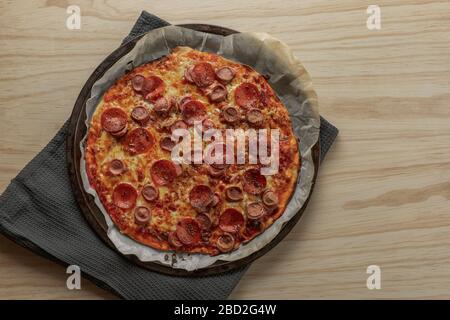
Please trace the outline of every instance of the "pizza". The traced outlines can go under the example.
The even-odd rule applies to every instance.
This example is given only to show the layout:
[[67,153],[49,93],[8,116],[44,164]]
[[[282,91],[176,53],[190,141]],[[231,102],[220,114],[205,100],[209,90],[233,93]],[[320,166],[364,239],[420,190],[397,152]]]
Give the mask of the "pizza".
[[[282,215],[295,188],[300,166],[300,154],[288,112],[264,77],[248,66],[224,58],[212,53],[202,52],[186,47],[176,47],[167,55],[157,60],[138,66],[121,77],[103,94],[90,121],[85,147],[85,162],[88,179],[109,216],[121,232],[138,242],[158,250],[205,254],[213,256],[233,251],[265,231]],[[228,137],[224,133],[232,130],[240,134],[246,147],[251,144],[248,132],[261,132],[267,136],[278,129],[277,146],[271,150],[271,144],[266,148],[278,157],[278,171],[269,175],[262,174],[264,165],[259,158],[250,162],[250,148],[244,148],[245,161],[236,161],[236,154],[231,156],[232,163],[226,156],[231,149],[227,149]],[[191,160],[209,148],[211,156],[222,146],[223,154],[217,153],[225,161],[185,161],[190,157],[173,158],[173,151],[184,140],[195,136],[204,138],[211,129],[227,137],[222,142],[216,137],[200,143],[200,147],[190,152]],[[174,138],[173,132],[185,132],[182,137]]]

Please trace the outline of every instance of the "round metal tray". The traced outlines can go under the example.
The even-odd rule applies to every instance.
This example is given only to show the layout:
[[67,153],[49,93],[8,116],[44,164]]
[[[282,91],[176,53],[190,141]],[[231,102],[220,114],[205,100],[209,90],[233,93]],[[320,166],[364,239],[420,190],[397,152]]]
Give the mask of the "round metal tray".
[[[120,253],[116,248],[107,235],[107,227],[106,222],[102,213],[95,203],[93,196],[89,194],[84,190],[81,178],[80,167],[81,152],[79,146],[82,139],[85,135],[87,129],[85,125],[86,115],[85,108],[93,85],[112,65],[133,48],[142,35],[122,45],[108,56],[95,70],[89,78],[82,89],[77,99],[70,118],[66,144],[66,153],[68,164],[70,178],[75,197],[81,210],[88,222],[98,235],[114,250]],[[157,262],[142,262],[134,255],[122,255],[139,265],[153,271],[176,276],[203,276],[212,275],[240,268],[247,265],[256,259],[262,256],[274,247],[289,233],[299,220],[306,207],[314,187],[317,176],[319,165],[319,156],[320,146],[318,141],[312,150],[313,161],[315,166],[315,172],[311,191],[308,198],[303,206],[292,219],[287,222],[273,240],[261,249],[246,257],[235,261],[219,261],[208,267],[193,271],[188,271],[167,266]],[[186,24],[180,26],[198,31],[226,36],[237,32],[237,31],[217,26],[202,24]]]

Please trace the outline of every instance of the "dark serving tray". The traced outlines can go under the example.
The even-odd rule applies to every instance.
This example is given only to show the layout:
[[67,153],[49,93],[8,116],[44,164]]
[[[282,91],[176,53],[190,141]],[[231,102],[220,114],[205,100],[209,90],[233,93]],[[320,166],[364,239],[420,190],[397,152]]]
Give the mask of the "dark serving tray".
[[[284,225],[276,237],[269,243],[259,250],[248,256],[235,261],[219,261],[208,267],[193,271],[187,271],[183,269],[179,269],[164,265],[158,262],[142,262],[134,255],[124,255],[118,251],[107,235],[107,226],[103,214],[94,202],[94,197],[86,192],[83,187],[80,171],[80,164],[81,152],[79,147],[82,139],[85,135],[87,129],[85,124],[86,116],[85,108],[87,100],[89,99],[92,86],[111,66],[134,47],[136,43],[143,35],[138,37],[122,45],[108,56],[95,70],[89,78],[82,89],[77,99],[73,110],[70,119],[66,143],[66,154],[71,182],[75,197],[83,214],[91,226],[103,241],[108,244],[111,248],[137,264],[150,270],[174,276],[203,276],[212,275],[243,267],[265,254],[274,247],[287,235],[300,219],[308,203],[315,184],[319,167],[319,160],[320,148],[319,141],[315,144],[312,150],[312,154],[315,170],[311,191],[308,198],[297,214]],[[238,32],[233,30],[217,26],[202,24],[184,24],[180,26],[198,31],[226,36]]]

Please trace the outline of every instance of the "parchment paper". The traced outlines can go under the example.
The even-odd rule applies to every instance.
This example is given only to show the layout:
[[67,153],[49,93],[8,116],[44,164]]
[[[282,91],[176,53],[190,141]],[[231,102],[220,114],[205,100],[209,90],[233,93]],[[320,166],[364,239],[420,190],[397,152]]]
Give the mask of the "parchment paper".
[[276,236],[284,224],[292,218],[302,207],[310,192],[314,173],[314,165],[311,153],[311,149],[318,139],[319,135],[320,119],[318,111],[317,97],[308,74],[300,62],[285,44],[265,33],[240,33],[223,37],[175,26],[168,26],[151,31],[141,38],[133,49],[113,65],[93,86],[86,107],[87,118],[85,126],[89,127],[92,115],[104,92],[128,70],[130,61],[135,67],[166,55],[177,46],[188,46],[198,50],[216,53],[224,57],[250,66],[261,74],[270,76],[269,83],[287,108],[291,118],[295,135],[299,138],[299,144],[302,161],[301,170],[295,191],[283,215],[270,227],[257,237],[237,250],[227,254],[223,254],[213,257],[201,254],[182,254],[157,250],[141,244],[122,234],[116,227],[104,208],[95,190],[90,187],[85,168],[84,149],[85,136],[80,144],[81,154],[80,169],[85,190],[94,196],[95,202],[102,212],[108,226],[108,236],[122,254],[134,254],[142,261],[157,261],[163,264],[190,271],[206,267],[219,260],[231,261],[243,258],[262,248]]

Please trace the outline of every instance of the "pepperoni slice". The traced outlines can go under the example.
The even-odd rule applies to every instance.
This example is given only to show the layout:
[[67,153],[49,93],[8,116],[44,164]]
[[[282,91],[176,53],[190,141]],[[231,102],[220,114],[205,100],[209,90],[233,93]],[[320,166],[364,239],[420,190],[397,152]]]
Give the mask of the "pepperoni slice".
[[121,175],[125,170],[125,167],[122,161],[118,159],[113,159],[109,164],[109,173],[115,176]]
[[243,173],[243,187],[244,191],[250,194],[257,195],[259,194],[265,189],[266,185],[266,180],[265,176],[261,175],[259,170],[257,169],[249,169]]
[[210,187],[206,185],[198,185],[194,187],[190,190],[189,196],[190,204],[191,204],[193,208],[202,210],[206,208],[213,200],[214,194]]
[[153,144],[153,138],[147,130],[143,128],[136,128],[127,134],[124,144],[125,144],[125,148],[131,155],[141,154],[146,152],[150,149]]
[[247,206],[247,211],[246,211],[248,219],[255,220],[260,218],[266,214],[266,211],[262,203],[260,202],[252,202],[254,203],[249,203]]
[[227,89],[221,84],[215,84],[217,85],[213,85],[208,91],[208,97],[211,102],[220,102],[226,100],[227,96]]
[[157,200],[159,196],[159,190],[153,186],[151,185],[148,185],[144,186],[141,192],[142,195],[145,200],[149,202],[153,202]]
[[160,144],[159,142],[161,149],[171,152],[174,147],[175,147],[176,143],[172,140],[170,136],[165,136],[160,139]]
[[195,65],[191,65],[186,68],[184,73],[184,77],[188,82],[192,83],[195,81],[192,78],[192,73],[194,66]]
[[164,93],[165,87],[164,83],[162,79],[156,76],[150,76],[146,78],[145,79],[145,80],[141,91],[146,100],[153,101],[159,97]]
[[216,70],[216,75],[219,80],[223,83],[226,84],[230,82],[234,77],[235,76],[235,72],[232,68],[228,67],[223,67]]
[[179,103],[180,111],[184,110],[183,109],[183,105],[187,102],[192,100],[194,99],[190,96],[184,96],[184,97],[180,99]]
[[206,230],[210,229],[210,228],[212,224],[211,220],[208,215],[204,214],[205,213],[201,213],[197,215],[196,219],[199,225],[202,230]]
[[212,166],[208,166],[208,173],[211,177],[216,178],[220,177],[225,174],[225,169],[219,169],[215,168]]
[[211,64],[207,62],[200,62],[195,65],[190,73],[190,75],[194,83],[199,87],[206,87],[210,85],[214,82],[215,76],[215,72]]
[[235,244],[235,240],[233,236],[232,235],[228,233],[223,233],[225,234],[220,235],[216,243],[217,248],[222,252],[228,252],[232,250],[233,249]]
[[235,89],[235,98],[236,104],[242,107],[247,108],[256,107],[259,100],[259,96],[260,96],[258,89],[254,84],[250,83],[244,83],[240,85]]
[[101,117],[101,125],[104,130],[111,133],[112,132],[118,132],[122,130],[126,127],[127,121],[127,115],[122,109],[115,107],[114,107],[106,109],[102,114]]
[[249,110],[248,109],[246,116],[247,121],[252,125],[257,126],[261,125],[263,123],[264,119],[263,113],[258,109],[257,108],[253,108]]
[[237,202],[242,200],[243,198],[243,192],[241,188],[237,186],[231,186],[227,188],[226,187],[225,193],[227,200],[233,202]]
[[151,176],[154,183],[161,186],[167,185],[173,182],[177,176],[177,171],[175,166],[173,162],[169,160],[162,159],[157,161],[152,165],[151,170]]
[[260,220],[258,219],[249,219],[247,222],[246,226],[245,235],[249,235],[252,236],[258,233],[260,233],[263,226]]
[[143,206],[138,206],[134,211],[135,224],[143,226],[147,225],[151,218],[151,214],[149,209],[148,208]]
[[171,232],[170,234],[169,232],[168,240],[169,244],[176,248],[181,248],[179,247],[183,246],[183,245],[178,238],[176,234],[176,232]]
[[263,203],[269,208],[274,208],[278,206],[279,201],[278,197],[275,192],[268,190],[266,190],[263,194],[262,199]]
[[183,121],[181,120],[177,120],[179,121],[174,122],[170,128],[172,133],[174,131],[177,129],[186,129],[188,128],[187,124]]
[[197,121],[202,121],[206,116],[206,109],[205,105],[201,102],[197,100],[190,100],[183,105],[182,115],[183,119],[188,125],[192,125]]
[[143,84],[142,91],[144,95],[146,95],[154,91],[159,89],[160,87],[164,87],[164,82],[160,77],[152,75],[153,76],[146,77],[145,80]]
[[220,216],[219,221],[219,225],[220,229],[226,232],[235,233],[240,231],[243,226],[245,222],[244,218],[241,212],[236,209],[232,208],[227,208]]
[[149,115],[150,115],[147,109],[143,106],[137,106],[132,110],[131,117],[132,119],[141,124],[143,124],[149,119]]
[[137,92],[141,92],[144,85],[145,79],[145,77],[141,75],[136,75],[132,78],[131,82],[133,89]]
[[200,241],[201,236],[201,232],[199,224],[194,219],[190,218],[185,218],[179,222],[176,228],[176,234],[178,239],[185,245],[191,245],[196,243]]
[[162,97],[159,97],[154,103],[154,109],[157,115],[163,118],[167,117],[169,114],[170,110],[170,106],[169,102],[166,98]]
[[126,126],[123,129],[117,132],[110,132],[111,135],[117,138],[119,138],[123,136],[127,133],[128,130]]
[[112,198],[113,198],[113,203],[118,207],[124,209],[129,209],[135,206],[136,201],[137,197],[137,192],[135,188],[130,184],[126,183],[120,183],[114,187]]
[[224,121],[231,124],[235,123],[240,120],[240,115],[238,110],[236,107],[232,106],[227,106],[222,109],[221,114]]
[[200,135],[201,135],[208,130],[213,128],[215,124],[214,123],[212,120],[208,119],[204,119],[203,121],[195,126],[194,127],[195,131]]

